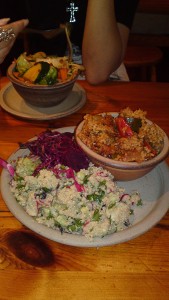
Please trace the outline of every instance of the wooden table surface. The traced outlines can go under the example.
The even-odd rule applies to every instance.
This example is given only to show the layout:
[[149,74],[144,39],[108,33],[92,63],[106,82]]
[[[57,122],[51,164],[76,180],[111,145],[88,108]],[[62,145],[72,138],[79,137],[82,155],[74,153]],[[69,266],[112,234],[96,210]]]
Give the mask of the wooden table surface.
[[[60,244],[42,237],[22,225],[10,212],[0,195],[0,299],[4,300],[27,299],[35,300],[50,299],[87,300],[114,299],[121,300],[130,299],[162,300],[169,299],[169,211],[159,223],[149,231],[138,237],[125,243],[99,248],[79,248]],[[23,142],[48,128],[55,128],[76,125],[86,113],[96,113],[106,111],[118,111],[122,108],[128,106],[134,109],[140,108],[147,111],[149,119],[153,120],[169,134],[169,83],[112,82],[95,87],[89,85],[84,81],[78,82],[86,90],[87,98],[86,104],[77,112],[69,116],[60,119],[49,121],[27,121],[11,115],[0,108],[0,156],[6,159],[18,148],[18,142]],[[1,78],[1,87],[8,82],[6,78]]]

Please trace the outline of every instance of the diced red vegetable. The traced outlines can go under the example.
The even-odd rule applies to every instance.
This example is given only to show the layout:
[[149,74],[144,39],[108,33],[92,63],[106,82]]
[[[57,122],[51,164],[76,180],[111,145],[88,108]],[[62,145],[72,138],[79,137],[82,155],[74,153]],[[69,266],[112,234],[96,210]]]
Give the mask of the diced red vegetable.
[[133,132],[131,128],[127,123],[123,117],[116,117],[115,120],[116,125],[118,130],[121,137],[125,137],[132,136],[133,134]]
[[147,147],[149,151],[154,155],[152,156],[156,156],[158,154],[156,150],[153,148],[152,147],[148,141],[144,139],[144,147]]
[[62,81],[66,81],[68,76],[68,69],[66,68],[61,68],[59,69],[58,70],[58,79],[61,79]]

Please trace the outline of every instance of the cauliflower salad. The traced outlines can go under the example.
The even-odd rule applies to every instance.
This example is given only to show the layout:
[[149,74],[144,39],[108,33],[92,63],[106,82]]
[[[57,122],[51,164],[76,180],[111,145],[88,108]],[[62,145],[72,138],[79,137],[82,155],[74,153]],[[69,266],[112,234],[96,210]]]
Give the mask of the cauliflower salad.
[[40,162],[38,158],[28,156],[18,158],[16,162],[15,174],[10,183],[10,188],[17,202],[23,207],[25,211],[39,223],[54,229],[69,233],[85,235],[91,242],[96,236],[101,238],[106,235],[114,233],[125,229],[132,224],[134,215],[134,210],[136,206],[142,205],[142,201],[138,192],[133,192],[133,194],[129,194],[125,192],[124,188],[119,187],[113,179],[113,175],[109,172],[101,167],[97,167],[90,163],[88,169],[82,169],[76,172],[71,168],[58,163],[53,169],[43,169],[36,171],[37,167]]

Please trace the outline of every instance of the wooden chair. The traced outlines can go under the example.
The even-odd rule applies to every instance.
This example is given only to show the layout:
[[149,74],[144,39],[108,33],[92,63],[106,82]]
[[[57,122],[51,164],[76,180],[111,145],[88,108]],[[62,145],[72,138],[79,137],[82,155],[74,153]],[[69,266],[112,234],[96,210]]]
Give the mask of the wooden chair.
[[163,57],[163,53],[158,47],[138,46],[130,46],[130,44],[127,48],[126,53],[124,60],[124,63],[129,74],[130,81],[131,80],[137,80],[137,78],[132,74],[137,74],[137,75],[139,79],[138,80],[145,81],[157,81],[156,66],[162,59]]

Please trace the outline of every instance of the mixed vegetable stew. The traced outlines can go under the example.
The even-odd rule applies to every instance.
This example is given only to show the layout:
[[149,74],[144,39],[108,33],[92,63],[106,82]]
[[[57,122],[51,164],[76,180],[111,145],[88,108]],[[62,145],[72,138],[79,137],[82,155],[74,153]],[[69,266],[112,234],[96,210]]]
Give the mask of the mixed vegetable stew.
[[67,56],[60,57],[56,56],[49,56],[44,52],[37,52],[33,54],[28,55],[24,51],[15,61],[16,64],[13,70],[13,76],[22,82],[28,84],[49,85],[53,85],[59,83],[63,83],[69,81],[73,79],[82,71],[84,71],[84,66],[80,65],[70,62]]

